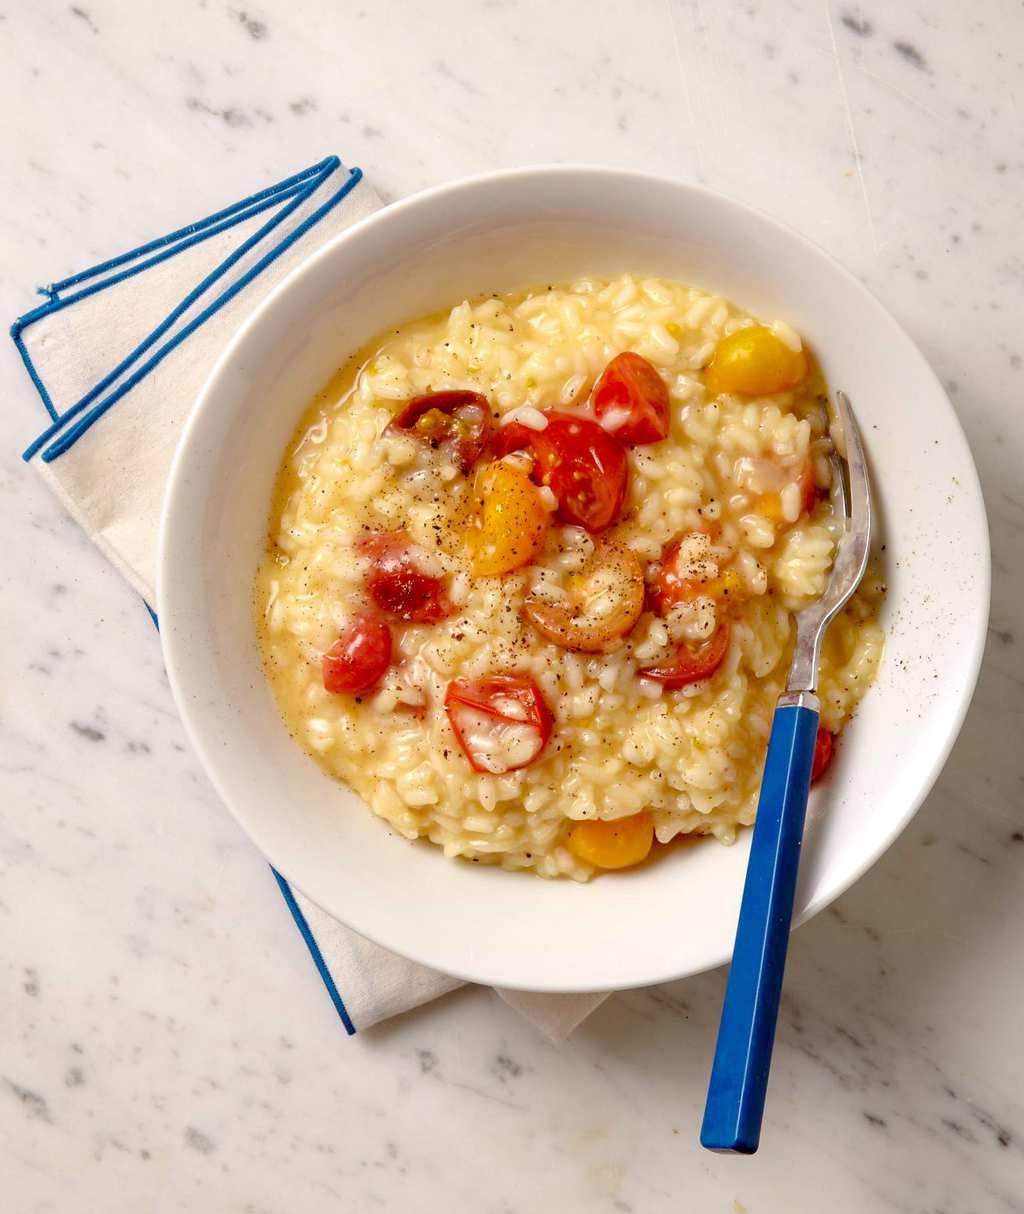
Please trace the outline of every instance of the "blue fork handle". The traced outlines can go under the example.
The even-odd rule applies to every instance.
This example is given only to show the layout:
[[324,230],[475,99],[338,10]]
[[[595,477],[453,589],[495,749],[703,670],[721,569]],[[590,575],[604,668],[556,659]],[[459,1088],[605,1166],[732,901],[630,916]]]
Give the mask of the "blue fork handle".
[[[712,1150],[753,1154],[758,1145],[779,1006],[798,873],[799,859],[819,718],[817,698],[809,693],[789,693],[780,699],[772,725],[734,947],[701,1132],[701,1145]],[[800,703],[786,703],[799,697]]]

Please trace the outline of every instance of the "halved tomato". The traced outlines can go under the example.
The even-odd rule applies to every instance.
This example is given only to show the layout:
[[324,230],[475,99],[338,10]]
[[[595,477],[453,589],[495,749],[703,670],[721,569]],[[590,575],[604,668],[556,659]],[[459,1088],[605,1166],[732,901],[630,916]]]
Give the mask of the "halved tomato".
[[722,619],[714,636],[698,650],[692,650],[684,643],[680,644],[671,661],[665,665],[640,668],[637,672],[639,676],[660,682],[670,691],[711,677],[720,666],[726,655],[730,641],[730,627],[728,619]]
[[629,447],[658,442],[669,434],[669,396],[667,388],[656,368],[644,357],[634,352],[628,351],[617,356],[609,363],[595,385],[591,398],[594,413],[604,429],[613,434],[620,443]]
[[391,662],[392,642],[389,626],[380,617],[363,612],[355,615],[340,636],[324,654],[322,660],[323,686],[328,692],[339,694],[359,694],[370,689],[385,673]]
[[479,680],[456,679],[447,688],[444,707],[458,742],[475,771],[500,774],[525,767],[538,758],[545,746],[552,730],[553,718],[533,677],[517,674],[492,675]]
[[567,836],[568,848],[579,858],[601,869],[614,870],[629,867],[639,863],[649,855],[654,842],[654,819],[648,810],[633,815],[612,820],[593,819],[574,822],[570,827]]
[[486,447],[491,431],[491,406],[483,394],[467,390],[445,390],[425,394],[412,398],[389,424],[388,430],[394,433],[408,433],[447,455],[466,474]]
[[592,419],[559,412],[544,413],[548,425],[542,430],[533,430],[516,421],[499,430],[494,441],[494,453],[498,458],[516,450],[529,450],[534,458],[532,478],[536,483],[550,487],[559,502],[558,516],[562,521],[583,527],[594,534],[608,528],[618,517],[627,487],[628,467],[626,452],[617,440]]
[[541,498],[540,491],[525,472],[505,461],[499,460],[483,466],[476,474],[474,487],[478,503],[477,528],[469,533],[469,545],[473,553],[473,570],[475,574],[488,577],[502,575],[530,563],[543,545],[549,522],[549,514]]
[[812,461],[809,457],[804,463],[798,478],[801,496],[801,513],[806,514],[812,512],[817,500],[817,489]]
[[823,726],[819,726],[816,737],[811,777],[812,784],[821,778],[831,763],[834,753],[834,735],[827,730]]
[[380,608],[401,619],[413,622],[433,622],[447,617],[452,609],[447,597],[443,579],[425,568],[426,556],[403,531],[374,534],[358,542],[358,550],[371,558],[373,564],[366,583],[369,594]]

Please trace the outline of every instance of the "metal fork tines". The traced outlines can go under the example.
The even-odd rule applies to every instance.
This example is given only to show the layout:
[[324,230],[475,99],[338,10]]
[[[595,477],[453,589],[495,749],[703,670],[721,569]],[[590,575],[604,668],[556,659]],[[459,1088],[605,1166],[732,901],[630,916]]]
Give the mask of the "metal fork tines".
[[839,454],[834,463],[833,509],[843,528],[829,582],[822,597],[797,615],[797,639],[787,690],[778,700],[768,744],[738,924],[701,1133],[701,1143],[711,1150],[753,1153],[759,1142],[797,882],[809,790],[821,727],[816,689],[821,641],[825,629],[851,597],[866,569],[871,537],[871,503],[864,452],[848,397],[838,392],[835,437]]
[[787,688],[789,692],[814,692],[817,686],[820,651],[825,630],[851,597],[862,579],[867,565],[871,545],[872,523],[871,492],[864,452],[858,427],[848,398],[842,390],[836,396],[838,428],[837,454],[833,456],[833,477],[832,500],[835,513],[844,520],[844,532],[839,542],[829,582],[822,596],[797,614],[797,635]]

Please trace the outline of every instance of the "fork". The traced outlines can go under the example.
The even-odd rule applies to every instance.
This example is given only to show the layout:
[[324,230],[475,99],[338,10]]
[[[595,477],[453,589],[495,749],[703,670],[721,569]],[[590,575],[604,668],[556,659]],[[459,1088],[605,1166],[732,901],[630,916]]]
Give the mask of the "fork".
[[700,1140],[708,1150],[753,1154],[758,1146],[779,1007],[820,708],[816,691],[823,634],[860,584],[868,561],[872,526],[871,492],[860,434],[847,395],[840,391],[836,398],[846,458],[833,455],[832,506],[845,523],[828,586],[818,600],[797,614],[797,637],[786,689],[778,700],[772,724],[732,958],[710,1080]]

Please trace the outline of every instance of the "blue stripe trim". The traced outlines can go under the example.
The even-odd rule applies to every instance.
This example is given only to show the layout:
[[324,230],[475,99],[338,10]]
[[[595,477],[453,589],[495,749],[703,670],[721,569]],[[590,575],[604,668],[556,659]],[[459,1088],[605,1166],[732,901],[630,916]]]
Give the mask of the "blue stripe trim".
[[[194,223],[40,290],[48,302],[16,319],[9,331],[31,380],[49,416],[57,423],[47,433],[56,433],[71,419],[70,412],[59,415],[23,341],[22,330],[41,318],[119,282],[288,199],[295,200],[249,240],[254,242],[272,231],[342,165],[336,155]],[[63,435],[61,450],[66,450],[88,427],[175,348],[281,255],[356,187],[364,174],[356,167],[340,189],[161,349],[134,376],[72,428],[75,436]],[[272,868],[279,889],[348,1035],[357,1032],[306,919],[285,879]],[[77,413],[161,336],[177,317],[173,314],[75,407]],[[60,291],[97,277],[157,250],[162,250],[157,258],[132,266],[62,300]],[[198,290],[190,294],[189,302],[193,302],[251,247],[248,242],[210,274]],[[159,620],[151,605],[143,602],[154,626],[159,630]],[[62,453],[51,448],[42,457],[47,461]],[[28,460],[40,444],[38,440],[24,457]]]
[[[23,460],[31,459],[39,449],[94,400],[162,337],[191,306],[242,257],[294,212],[326,178],[332,167],[302,188],[292,201],[244,242],[216,267],[110,372],[96,383],[81,399],[70,406],[24,451]],[[152,259],[118,275],[85,289],[77,294],[42,306],[32,314],[33,321],[116,284],[181,251],[188,245],[183,242]],[[213,229],[197,239],[205,239],[216,230],[223,230],[247,216],[241,216],[217,229]],[[252,215],[280,202],[278,197],[250,211]]]
[[355,1035],[357,1031],[349,1015],[306,919],[296,901],[290,887],[284,878],[271,865],[271,870],[277,882],[283,897],[304,940],[348,1035]]
[[326,170],[310,185],[297,185],[284,190],[191,237],[174,244],[155,255],[67,296],[61,297],[54,286],[43,290],[49,300],[21,318],[27,323],[31,323],[113,286],[171,258],[186,249],[197,245],[263,212],[300,193],[307,197],[337,165]]
[[[42,454],[43,462],[50,462],[68,450],[90,427],[176,348],[241,291],[351,192],[362,178],[361,169],[351,169],[346,183],[200,313],[162,346],[137,370],[72,426],[67,425],[96,395],[95,389],[64,413],[25,450],[23,459],[30,460],[48,440],[60,434]],[[243,256],[300,206],[341,164],[336,156],[323,162],[326,167],[295,195],[287,205],[209,274],[137,348],[106,381],[115,376],[154,344],[182,313]],[[52,309],[68,300],[45,306]]]
[[[296,900],[288,883],[277,870],[270,866],[285,903],[289,910],[348,1035],[355,1035],[357,1031],[350,1017],[340,994],[304,915]],[[146,609],[155,627],[159,630],[159,623],[157,615],[149,604],[143,600]]]
[[[360,169],[353,169],[345,184],[191,321],[159,348],[142,366],[68,429],[63,429],[70,418],[70,410],[29,448],[23,458],[30,459],[48,437],[59,432],[60,436],[42,453],[43,462],[51,462],[65,452],[100,418],[129,391],[159,365],[163,359],[203,325],[347,196],[362,177]],[[296,209],[321,182],[316,183],[294,199],[258,233],[244,244],[259,240]],[[219,267],[210,277],[212,282],[221,275]],[[204,282],[195,294],[201,294],[210,283]],[[243,252],[238,252],[228,259],[233,263]]]
[[25,367],[47,412],[52,419],[56,420],[58,415],[47,390],[37,371],[21,336],[24,318],[20,318],[11,325],[10,335],[19,353]]
[[200,220],[196,221],[120,255],[88,268],[45,288],[45,293],[52,297],[69,287],[90,279],[155,250],[205,232],[204,239],[212,234],[207,230],[223,219],[234,216],[234,222],[241,222],[246,216],[238,214],[253,204],[266,199],[270,200],[269,205],[284,192],[322,173],[328,166],[337,167],[339,162],[337,156],[332,156],[277,183],[244,198]]
[[[19,335],[25,328],[60,308],[123,280],[270,208],[298,191],[310,178],[320,176],[340,163],[337,157],[328,157],[319,163],[212,214],[127,252],[81,271],[50,286],[37,288],[37,293],[46,297],[47,302],[18,318],[10,328],[11,335],[18,345],[30,375],[52,416],[57,416]],[[124,265],[158,249],[167,249],[162,254],[66,299],[61,299],[59,292]]]

